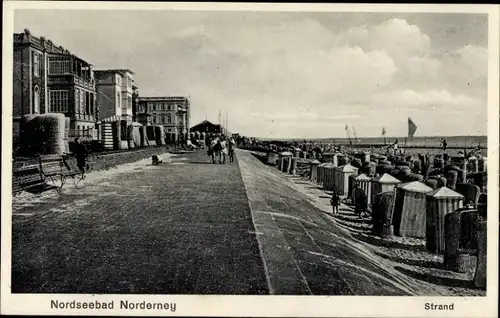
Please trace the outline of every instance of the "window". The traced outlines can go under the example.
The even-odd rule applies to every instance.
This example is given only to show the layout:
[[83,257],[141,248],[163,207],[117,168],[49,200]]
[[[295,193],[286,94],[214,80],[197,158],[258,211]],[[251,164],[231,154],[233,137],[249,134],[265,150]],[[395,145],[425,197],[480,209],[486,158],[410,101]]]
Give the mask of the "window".
[[82,90],[80,90],[80,98],[79,113],[81,114],[85,113],[84,112],[85,104],[84,106],[85,100],[85,92]]
[[131,97],[129,97],[127,98],[128,106],[127,108],[130,109],[132,108],[132,101]]
[[69,59],[65,57],[49,57],[49,74],[71,74],[71,67]]
[[168,103],[167,110],[171,110],[171,105],[169,104]]
[[50,106],[50,112],[60,113],[64,113],[68,112],[68,91],[60,90],[52,90],[49,92]]
[[121,97],[121,93],[119,91],[117,94],[117,108],[121,109],[122,105]]
[[79,113],[80,97],[80,91],[79,89],[75,89],[75,113]]
[[35,86],[34,93],[34,113],[40,113],[40,94],[39,87],[37,86]]
[[90,114],[90,96],[89,92],[85,92],[85,114]]
[[168,114],[166,115],[167,119],[167,123],[170,124],[172,123],[172,118],[171,114]]
[[41,75],[39,74],[40,68],[39,57],[40,57],[38,53],[34,52],[33,55],[33,70],[34,76],[38,77]]
[[153,109],[153,104],[152,103],[148,103],[147,106],[147,112],[150,113]]
[[95,111],[95,107],[94,109],[95,104],[93,103],[95,103],[95,99],[94,99],[95,97],[93,93],[91,93],[89,94],[90,110],[90,114],[93,115],[94,115]]

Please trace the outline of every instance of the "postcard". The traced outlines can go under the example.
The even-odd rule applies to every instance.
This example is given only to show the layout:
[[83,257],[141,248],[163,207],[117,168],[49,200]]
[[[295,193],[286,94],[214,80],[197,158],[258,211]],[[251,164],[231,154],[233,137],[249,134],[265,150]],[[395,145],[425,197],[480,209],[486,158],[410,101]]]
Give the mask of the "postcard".
[[276,4],[236,3],[82,2],[6,1],[3,20],[2,233],[1,314],[296,317],[495,317],[497,313],[498,285],[499,6],[489,5]]

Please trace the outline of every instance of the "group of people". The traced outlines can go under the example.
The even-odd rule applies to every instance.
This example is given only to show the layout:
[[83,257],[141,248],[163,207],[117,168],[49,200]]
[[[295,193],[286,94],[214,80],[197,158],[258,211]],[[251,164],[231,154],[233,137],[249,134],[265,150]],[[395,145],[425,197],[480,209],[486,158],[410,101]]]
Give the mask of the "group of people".
[[236,142],[233,137],[228,137],[222,134],[218,134],[207,138],[206,144],[208,145],[208,149],[207,154],[211,157],[212,163],[216,163],[225,164],[226,162],[226,157],[228,157],[230,163],[234,162],[234,149],[236,146]]

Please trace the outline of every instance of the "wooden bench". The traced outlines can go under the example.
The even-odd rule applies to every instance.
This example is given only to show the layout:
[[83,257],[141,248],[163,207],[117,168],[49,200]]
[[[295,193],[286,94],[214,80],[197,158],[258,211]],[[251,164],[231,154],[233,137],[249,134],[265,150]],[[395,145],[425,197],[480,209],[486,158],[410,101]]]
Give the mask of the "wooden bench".
[[[39,193],[53,189],[62,195],[62,189],[69,178],[73,180],[73,183],[76,188],[78,182],[83,179],[82,173],[77,166],[75,160],[71,159],[69,155],[66,154],[62,155],[40,155],[37,159],[37,163],[34,162],[27,165],[13,168],[12,189],[13,195],[22,191],[34,193]],[[93,162],[88,161],[87,164],[92,167]]]
[[13,169],[12,187],[12,193],[14,194],[18,193],[22,191],[36,192],[40,192],[44,190],[45,184],[40,174],[38,165],[27,165],[29,166],[19,167]]
[[82,177],[82,173],[77,166],[74,160],[69,160],[69,155],[42,155],[38,157],[39,161],[39,169],[42,180],[43,179],[44,183],[49,185],[49,187],[55,189],[58,193],[62,194],[62,189],[66,183],[68,178],[72,178],[76,187],[76,182],[82,179],[74,179],[81,175]]

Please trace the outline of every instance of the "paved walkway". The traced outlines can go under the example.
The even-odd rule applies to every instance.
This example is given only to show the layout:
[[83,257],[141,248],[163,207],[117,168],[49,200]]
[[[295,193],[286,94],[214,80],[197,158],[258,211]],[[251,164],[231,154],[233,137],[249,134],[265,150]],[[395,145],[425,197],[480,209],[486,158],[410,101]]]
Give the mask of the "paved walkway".
[[211,165],[204,151],[173,156],[158,166],[151,166],[149,160],[123,166],[114,170],[90,175],[82,189],[68,189],[66,194],[45,193],[41,196],[14,200],[12,267],[13,272],[12,291],[16,293],[96,293],[195,294],[366,295],[413,295],[416,290],[407,277],[390,270],[391,266],[373,254],[332,221],[310,197],[300,192],[296,185],[276,169],[264,165],[248,152],[237,150],[238,162],[224,165]]
[[46,197],[35,197],[24,207],[15,202],[13,222],[13,272],[12,291],[16,293],[116,293],[209,294],[269,294],[245,191],[237,163],[222,165],[210,165],[206,153],[201,151],[177,156],[159,166],[151,166],[148,160],[121,168],[114,172],[103,172],[104,179],[99,177],[79,190],[68,188],[67,193],[61,197],[47,192]]
[[353,239],[349,233],[333,222],[331,218],[324,213],[324,208],[317,202],[313,202],[310,196],[300,192],[296,185],[290,179],[291,175],[285,175],[273,167],[265,166],[248,152],[238,149],[239,162],[251,207],[256,230],[259,234],[257,238],[262,250],[263,258],[273,294],[290,295],[412,295],[417,293],[417,286],[406,276],[395,272],[387,261],[373,254],[362,244]]

